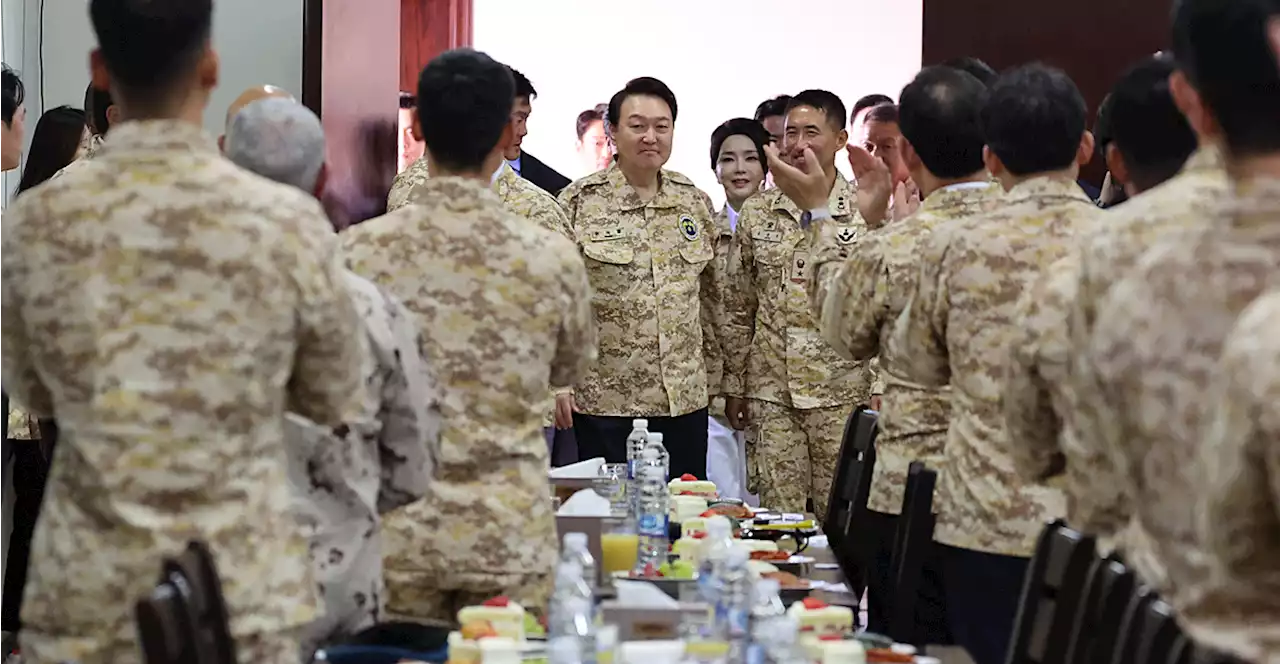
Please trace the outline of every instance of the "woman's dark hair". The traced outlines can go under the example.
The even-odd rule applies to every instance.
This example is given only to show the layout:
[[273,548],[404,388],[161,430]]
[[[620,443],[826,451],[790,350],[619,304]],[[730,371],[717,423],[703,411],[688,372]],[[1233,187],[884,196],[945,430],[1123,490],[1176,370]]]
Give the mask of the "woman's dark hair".
[[86,127],[85,112],[79,109],[67,106],[59,106],[45,112],[40,118],[35,128],[28,153],[27,162],[17,190],[18,195],[46,181],[74,160]]

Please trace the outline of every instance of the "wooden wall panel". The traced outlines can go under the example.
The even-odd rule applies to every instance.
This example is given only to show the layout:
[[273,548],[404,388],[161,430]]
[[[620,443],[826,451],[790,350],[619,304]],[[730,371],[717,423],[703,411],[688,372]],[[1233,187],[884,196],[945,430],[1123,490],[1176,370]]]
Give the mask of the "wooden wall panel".
[[412,92],[416,90],[417,78],[422,68],[435,56],[447,50],[472,45],[472,34],[473,0],[401,0],[401,27],[400,90]]
[[[1084,95],[1092,113],[1122,72],[1137,59],[1168,47],[1171,0],[1075,0],[1068,2],[1013,0],[924,0],[923,25],[923,61],[927,66],[953,57],[970,56],[981,58],[998,70],[1036,60],[1064,69],[1072,76]],[[1091,181],[1100,182],[1105,167],[1093,162],[1085,172]]]

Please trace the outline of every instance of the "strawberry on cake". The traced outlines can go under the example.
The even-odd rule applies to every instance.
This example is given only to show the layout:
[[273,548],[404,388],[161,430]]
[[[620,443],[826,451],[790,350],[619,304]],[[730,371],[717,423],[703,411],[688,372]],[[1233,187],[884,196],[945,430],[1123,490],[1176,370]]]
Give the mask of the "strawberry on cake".
[[669,482],[669,490],[672,496],[686,495],[697,496],[707,500],[715,499],[718,495],[716,485],[712,482],[704,480],[699,480],[693,475],[687,473]]
[[814,598],[806,598],[801,601],[792,604],[787,613],[798,620],[801,638],[808,636],[820,638],[824,636],[842,636],[853,631],[853,613],[850,608],[842,606],[833,606]]

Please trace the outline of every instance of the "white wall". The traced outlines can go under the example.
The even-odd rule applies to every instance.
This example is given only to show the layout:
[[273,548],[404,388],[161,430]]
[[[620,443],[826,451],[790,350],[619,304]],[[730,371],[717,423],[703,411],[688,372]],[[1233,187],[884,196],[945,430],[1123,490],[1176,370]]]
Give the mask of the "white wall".
[[[96,43],[88,16],[88,0],[0,0],[0,20],[3,24],[3,61],[19,71],[27,90],[28,142],[42,110],[65,104],[81,108],[88,79],[88,55]],[[216,0],[214,10],[214,45],[221,59],[221,81],[205,114],[205,127],[211,132],[220,134],[227,105],[246,87],[266,83],[276,84],[300,95],[302,78],[302,0]],[[5,200],[19,181],[17,174],[5,174]],[[43,9],[43,31],[41,27],[41,5]]]
[[[719,204],[724,198],[711,170],[708,154],[712,129],[731,117],[750,117],[759,102],[782,93],[793,94],[806,88],[823,88],[838,94],[848,107],[865,93],[880,92],[895,97],[921,67],[922,0],[807,0],[799,4],[777,0],[651,0],[643,5],[591,0],[474,0],[474,46],[526,74],[538,92],[524,145],[528,151],[572,178],[584,175],[574,151],[576,115],[583,110],[607,99],[633,77],[648,75],[665,81],[677,96],[679,107],[673,155],[667,167],[687,174]],[[848,173],[844,155],[837,160]]]

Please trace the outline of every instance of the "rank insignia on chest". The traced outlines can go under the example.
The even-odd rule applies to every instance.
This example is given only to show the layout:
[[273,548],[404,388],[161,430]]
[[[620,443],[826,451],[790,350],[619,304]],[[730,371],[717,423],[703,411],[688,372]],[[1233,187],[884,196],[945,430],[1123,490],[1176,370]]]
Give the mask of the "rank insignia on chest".
[[837,216],[843,216],[849,213],[847,197],[842,195],[837,198],[837,202],[833,214]]
[[838,242],[843,245],[852,243],[855,239],[857,235],[856,229],[854,227],[847,226],[838,228],[836,236]]
[[682,215],[679,220],[679,226],[682,233],[685,238],[690,241],[694,241],[698,238],[699,234],[698,226],[692,217],[687,215]]

